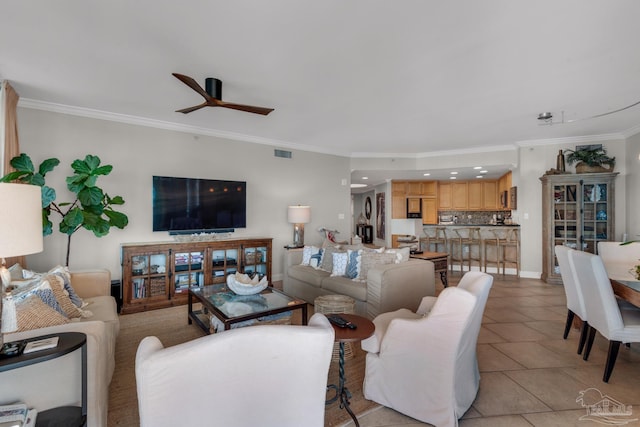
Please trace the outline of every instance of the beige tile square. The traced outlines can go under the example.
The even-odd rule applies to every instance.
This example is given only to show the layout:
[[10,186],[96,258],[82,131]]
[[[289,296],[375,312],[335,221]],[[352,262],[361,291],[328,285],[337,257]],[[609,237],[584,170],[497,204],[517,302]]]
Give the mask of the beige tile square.
[[524,367],[515,361],[496,349],[492,346],[488,344],[479,344],[477,347],[477,355],[480,372],[488,372],[510,370],[524,369]]
[[505,339],[493,332],[488,329],[485,326],[481,326],[480,332],[478,338],[478,344],[491,343],[501,342],[505,342]]
[[480,390],[472,406],[484,417],[491,416],[520,414],[532,412],[537,412],[550,411],[549,407],[511,379],[502,372],[488,372],[482,374],[480,385]]
[[[531,328],[544,334],[550,338],[560,338],[563,336],[565,324],[564,321],[552,320],[537,320],[539,321],[527,322],[524,323],[526,326]],[[577,334],[579,337],[579,330]]]
[[551,310],[547,307],[520,307],[514,310],[534,320],[543,321],[553,321],[564,322],[566,319],[566,313],[563,315]]
[[509,415],[505,416],[488,417],[473,419],[463,419],[459,420],[459,426],[462,427],[531,427],[531,425],[522,415]]
[[513,310],[507,310],[503,307],[497,307],[495,308],[486,308],[484,315],[489,318],[496,322],[504,323],[505,322],[523,322],[535,320],[534,318],[525,315],[517,311]]
[[[523,414],[523,417],[535,427],[567,427],[571,426],[580,427],[602,427],[608,425],[599,422],[587,420],[581,420],[580,418],[586,415],[586,409],[576,410],[527,414]],[[637,422],[630,424],[625,424],[628,426],[638,426]]]
[[567,410],[581,408],[580,404],[576,403],[576,399],[581,391],[588,388],[586,384],[569,375],[558,368],[552,369],[535,369],[505,372],[506,375],[554,410]]
[[549,338],[545,335],[521,323],[497,323],[495,324],[489,324],[485,325],[486,328],[502,337],[506,340],[511,342],[532,341],[539,341]]
[[506,343],[499,343],[491,344],[497,349],[525,367],[530,369],[541,368],[566,367],[573,367],[583,362],[580,356],[576,357],[572,355],[560,354],[550,350],[537,342],[517,342],[513,343],[510,342]]

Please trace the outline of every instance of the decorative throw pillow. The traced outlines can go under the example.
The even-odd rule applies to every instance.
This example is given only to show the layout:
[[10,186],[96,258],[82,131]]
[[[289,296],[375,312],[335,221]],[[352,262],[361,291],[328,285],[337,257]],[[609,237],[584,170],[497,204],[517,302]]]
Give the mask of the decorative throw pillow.
[[335,253],[342,252],[338,246],[328,246],[323,249],[321,262],[319,267],[320,269],[328,272],[332,272],[333,268],[333,254]]
[[366,281],[369,269],[370,269],[377,265],[387,264],[391,264],[395,263],[396,258],[396,254],[390,253],[362,252],[361,261],[360,273],[357,279],[361,281]]
[[408,261],[410,258],[410,252],[411,248],[409,247],[405,247],[403,248],[399,248],[389,249],[385,250],[385,253],[391,253],[395,254],[397,258],[395,262],[396,264]]
[[64,284],[64,280],[59,276],[52,274],[45,276],[51,287],[56,298],[66,317],[71,318],[86,318],[90,317],[94,314],[89,311],[83,310],[75,305],[70,298],[68,293],[65,289]]
[[362,250],[348,250],[347,253],[348,262],[344,276],[351,279],[356,279],[360,270],[360,267]]
[[51,274],[56,275],[62,278],[64,284],[64,288],[68,293],[71,300],[77,307],[81,308],[86,305],[83,300],[79,297],[73,288],[71,284],[71,275],[69,271],[68,267],[62,266],[59,265],[50,270],[47,274]]
[[41,328],[68,323],[68,319],[44,303],[35,294],[16,302],[16,308],[17,332]]
[[22,287],[12,290],[11,295],[17,303],[34,295],[38,297],[47,305],[65,317],[66,314],[58,302],[51,286],[48,280],[47,281],[45,277],[34,277],[31,282],[31,283]]
[[331,276],[343,276],[346,271],[348,260],[348,256],[347,252],[334,252],[333,255],[333,264],[332,269]]
[[310,265],[311,260],[312,256],[317,255],[320,251],[321,249],[317,247],[313,246],[304,246],[303,251],[302,263],[300,264],[306,266]]

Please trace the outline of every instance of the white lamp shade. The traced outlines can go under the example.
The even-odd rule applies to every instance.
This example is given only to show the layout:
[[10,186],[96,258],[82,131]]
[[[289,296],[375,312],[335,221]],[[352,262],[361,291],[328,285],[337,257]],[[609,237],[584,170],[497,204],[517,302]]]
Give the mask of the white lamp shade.
[[8,183],[0,183],[0,257],[4,258],[31,254],[41,252],[43,248],[42,207],[41,196],[41,187],[32,185]]
[[288,223],[301,224],[309,223],[311,219],[311,212],[309,206],[303,206],[297,205],[299,206],[288,206]]

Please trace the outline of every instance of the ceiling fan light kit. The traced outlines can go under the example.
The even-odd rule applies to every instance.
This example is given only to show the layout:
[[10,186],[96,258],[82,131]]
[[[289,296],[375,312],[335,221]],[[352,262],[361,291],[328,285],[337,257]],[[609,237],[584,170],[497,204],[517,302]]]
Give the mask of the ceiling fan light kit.
[[203,97],[205,101],[198,105],[182,109],[175,111],[185,114],[192,112],[204,107],[222,107],[247,112],[263,115],[267,115],[275,109],[226,102],[221,99],[222,87],[222,81],[215,78],[207,78],[205,81],[206,90],[201,87],[193,78],[179,73],[172,73],[172,75],[181,81]]

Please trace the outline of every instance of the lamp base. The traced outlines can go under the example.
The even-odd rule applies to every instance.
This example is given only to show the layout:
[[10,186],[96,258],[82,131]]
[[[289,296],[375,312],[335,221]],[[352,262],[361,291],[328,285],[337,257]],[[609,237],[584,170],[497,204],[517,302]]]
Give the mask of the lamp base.
[[293,238],[293,246],[296,247],[303,247],[304,245],[304,224],[300,223],[295,223],[294,225]]

